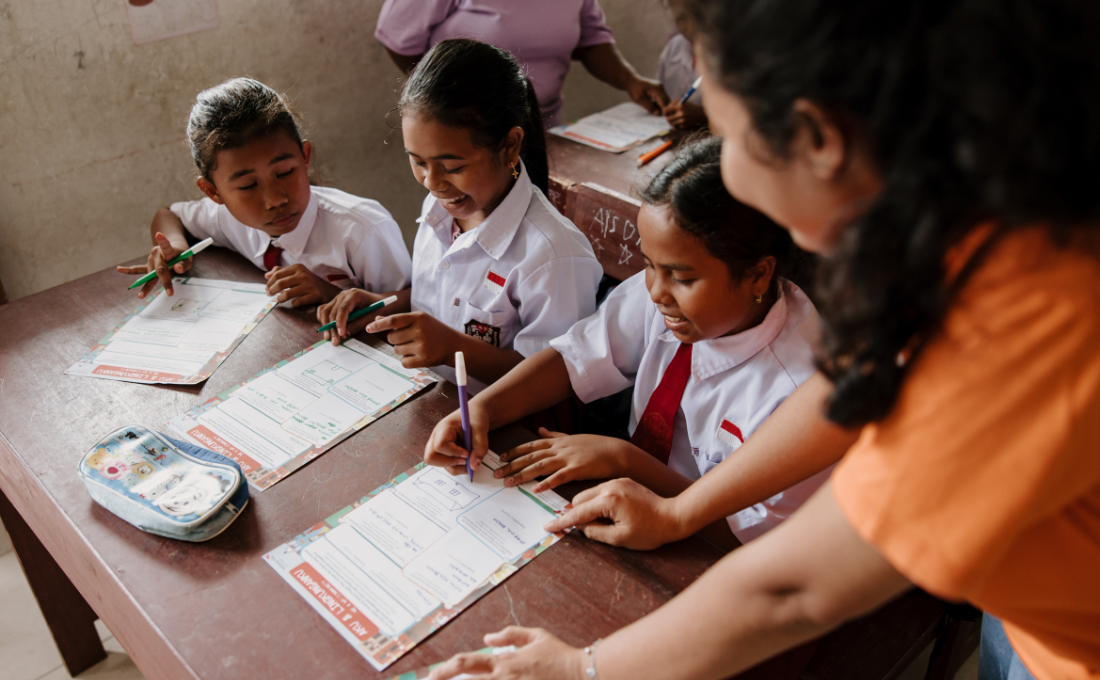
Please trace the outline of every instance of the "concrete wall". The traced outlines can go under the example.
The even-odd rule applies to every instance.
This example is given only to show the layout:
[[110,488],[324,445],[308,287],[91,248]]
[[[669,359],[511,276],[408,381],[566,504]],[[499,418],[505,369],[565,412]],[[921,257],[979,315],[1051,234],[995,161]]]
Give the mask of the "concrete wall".
[[[411,178],[398,133],[390,133],[383,119],[395,101],[398,73],[372,35],[381,0],[219,0],[219,29],[138,46],[132,44],[124,0],[0,0],[0,280],[12,300],[144,254],[148,248],[147,226],[155,210],[174,201],[199,197],[182,131],[195,93],[232,76],[250,75],[291,96],[305,119],[314,143],[317,168],[330,185],[379,200],[396,216],[410,244],[423,191]],[[644,73],[652,74],[672,22],[657,0],[601,0],[624,54]],[[597,82],[576,64],[565,86],[567,120],[624,100],[626,96]]]

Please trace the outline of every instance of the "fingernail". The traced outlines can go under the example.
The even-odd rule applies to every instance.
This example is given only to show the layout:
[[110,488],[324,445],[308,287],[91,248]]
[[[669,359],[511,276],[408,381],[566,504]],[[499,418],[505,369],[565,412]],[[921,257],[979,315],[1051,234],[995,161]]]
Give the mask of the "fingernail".
[[511,484],[514,483],[514,479],[513,477],[509,477],[505,479],[505,483],[507,484]]

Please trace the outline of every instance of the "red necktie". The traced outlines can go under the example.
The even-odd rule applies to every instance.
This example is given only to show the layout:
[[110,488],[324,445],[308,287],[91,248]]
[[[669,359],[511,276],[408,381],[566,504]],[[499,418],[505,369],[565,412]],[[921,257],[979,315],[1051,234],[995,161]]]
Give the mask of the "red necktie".
[[278,265],[279,259],[283,249],[276,247],[272,241],[268,245],[267,249],[263,255],[263,265],[266,271],[270,271]]
[[645,410],[631,438],[631,443],[649,453],[667,466],[672,444],[675,418],[684,391],[691,375],[691,364],[692,344],[681,344],[663,375],[661,381],[648,400]]

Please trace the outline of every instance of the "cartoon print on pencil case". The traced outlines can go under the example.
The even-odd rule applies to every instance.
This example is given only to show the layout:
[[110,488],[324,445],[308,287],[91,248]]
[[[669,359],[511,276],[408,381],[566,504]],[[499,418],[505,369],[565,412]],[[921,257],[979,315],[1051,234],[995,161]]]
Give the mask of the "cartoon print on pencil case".
[[163,472],[165,473],[152,476],[133,488],[133,491],[148,501],[154,501],[183,479],[181,475]]
[[155,501],[156,505],[167,514],[178,517],[194,514],[202,514],[209,510],[223,495],[229,485],[229,481],[210,474],[193,472],[188,474],[175,486]]
[[115,457],[104,447],[99,447],[96,452],[87,458],[86,463],[90,468],[97,470],[101,470],[107,463],[115,461]]

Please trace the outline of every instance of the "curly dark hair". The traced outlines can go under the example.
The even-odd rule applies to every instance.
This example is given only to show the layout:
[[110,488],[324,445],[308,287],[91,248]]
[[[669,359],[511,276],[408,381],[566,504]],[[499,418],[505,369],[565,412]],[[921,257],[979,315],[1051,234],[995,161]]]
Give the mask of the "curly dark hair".
[[217,151],[228,149],[239,148],[257,139],[279,131],[284,132],[302,149],[302,133],[300,123],[282,96],[266,85],[250,78],[235,78],[198,93],[189,117],[187,132],[192,156],[202,176],[209,182],[216,165]]
[[[817,285],[825,331],[818,366],[835,384],[826,415],[839,425],[856,426],[882,419],[892,410],[908,368],[926,340],[937,332],[956,293],[993,243],[1013,229],[1041,223],[1058,239],[1074,227],[1094,227],[1100,214],[1100,2],[1085,0],[691,0],[708,69],[721,85],[745,101],[755,129],[778,159],[786,158],[798,123],[791,106],[799,97],[813,101],[866,143],[884,186],[866,210],[844,230],[833,256],[821,266]],[[982,223],[995,224],[994,236],[954,281],[945,281],[944,259],[948,249]]]
[[740,280],[746,271],[768,255],[776,258],[776,268],[768,292],[769,296],[774,294],[780,277],[791,278],[791,270],[802,262],[805,255],[794,244],[789,234],[765,215],[732,197],[723,184],[720,167],[721,138],[711,137],[683,145],[672,160],[638,193],[646,204],[667,207],[674,222],[684,231],[699,240],[711,256],[725,263],[733,280]]
[[468,130],[476,146],[498,150],[513,127],[520,127],[524,133],[520,156],[531,180],[545,195],[548,191],[549,175],[546,143],[540,107],[535,91],[524,70],[510,53],[502,49],[476,40],[456,38],[442,41],[431,48],[409,76],[401,95],[398,106],[400,113],[421,112],[447,126]]

